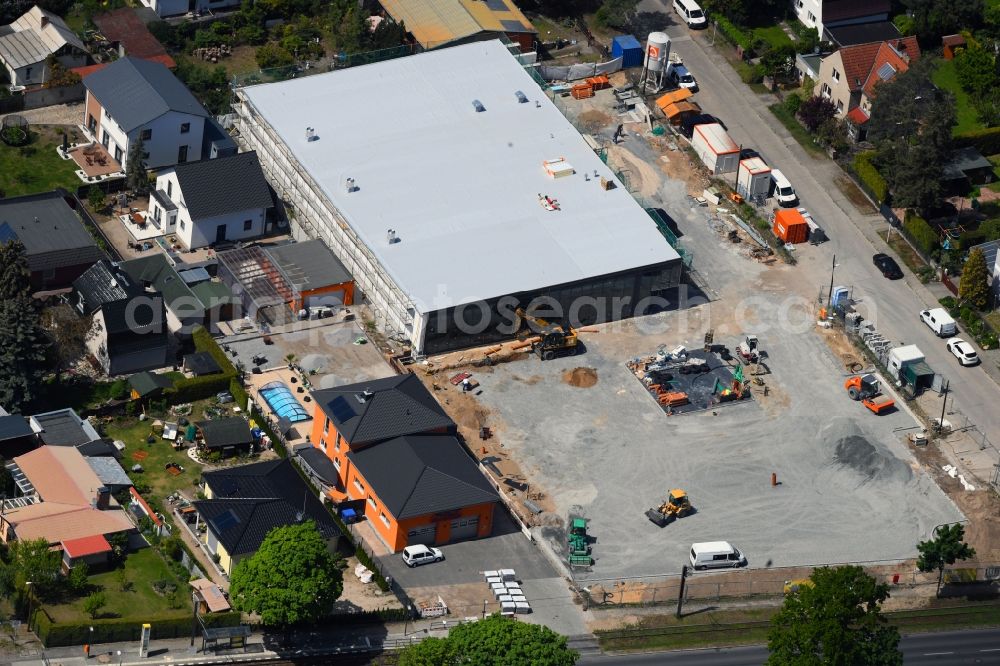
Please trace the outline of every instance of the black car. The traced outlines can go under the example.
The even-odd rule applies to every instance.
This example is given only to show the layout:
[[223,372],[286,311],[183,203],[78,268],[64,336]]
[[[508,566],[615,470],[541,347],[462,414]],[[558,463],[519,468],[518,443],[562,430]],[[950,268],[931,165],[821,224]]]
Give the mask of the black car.
[[684,136],[690,139],[693,133],[694,127],[701,124],[709,124],[718,123],[726,130],[726,126],[717,118],[708,114],[700,114],[695,116],[691,116],[682,121],[680,130]]
[[873,263],[878,268],[885,278],[893,280],[900,279],[904,276],[897,262],[891,257],[882,253],[878,253],[873,256]]

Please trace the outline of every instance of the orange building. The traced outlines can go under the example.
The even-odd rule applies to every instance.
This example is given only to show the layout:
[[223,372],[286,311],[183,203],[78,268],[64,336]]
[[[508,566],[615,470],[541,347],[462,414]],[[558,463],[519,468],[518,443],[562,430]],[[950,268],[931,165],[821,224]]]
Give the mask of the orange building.
[[395,552],[415,543],[442,544],[461,539],[489,536],[493,528],[493,512],[499,496],[454,434],[456,426],[416,376],[408,374],[313,392],[316,409],[310,441],[332,461],[338,475],[337,486],[328,492],[334,502],[355,501],[382,540]]

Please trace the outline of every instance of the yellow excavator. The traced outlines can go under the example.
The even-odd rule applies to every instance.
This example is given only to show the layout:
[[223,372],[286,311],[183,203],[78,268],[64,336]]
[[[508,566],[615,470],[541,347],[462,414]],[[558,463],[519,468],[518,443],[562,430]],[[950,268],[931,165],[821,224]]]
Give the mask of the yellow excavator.
[[645,514],[649,520],[661,528],[677,519],[689,515],[694,511],[686,491],[679,489],[672,489],[669,493],[668,498],[658,507],[647,510]]
[[578,350],[578,334],[572,327],[553,323],[541,318],[529,314],[522,308],[517,308],[516,313],[520,319],[521,325],[527,322],[530,334],[534,336],[531,343],[531,351],[539,356],[541,360],[549,360],[563,356],[568,356],[576,354]]

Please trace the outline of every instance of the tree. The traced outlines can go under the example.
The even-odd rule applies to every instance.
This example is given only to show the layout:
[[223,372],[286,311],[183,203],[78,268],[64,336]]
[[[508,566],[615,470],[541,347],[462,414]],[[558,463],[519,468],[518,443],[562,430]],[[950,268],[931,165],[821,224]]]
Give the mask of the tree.
[[145,193],[149,184],[149,180],[145,158],[145,148],[144,143],[140,136],[130,147],[127,160],[126,177],[126,181],[128,186],[132,191],[140,194]]
[[636,13],[637,0],[605,0],[595,13],[595,20],[599,25],[607,27],[625,28]]
[[495,614],[488,618],[474,623],[460,625],[452,629],[448,636],[442,639],[427,639],[405,649],[399,654],[399,666],[447,666],[462,664],[474,664],[478,666],[501,666],[527,664],[534,666],[571,666],[576,663],[579,655],[567,647],[566,639],[544,626],[520,622]]
[[255,56],[258,66],[262,69],[269,69],[281,67],[287,67],[294,64],[294,59],[291,53],[275,42],[270,42],[259,47],[256,52]]
[[990,300],[990,272],[986,264],[984,253],[978,248],[974,248],[969,254],[963,268],[959,290],[959,296],[960,300],[969,304],[978,310],[984,310],[988,308]]
[[95,332],[92,328],[93,319],[89,316],[80,316],[69,306],[64,304],[47,308],[41,313],[41,325],[47,335],[54,353],[56,365],[55,374],[55,382],[60,383],[63,369],[87,354],[87,342]]
[[67,577],[67,584],[70,590],[76,594],[81,594],[89,589],[89,581],[88,577],[89,569],[86,562],[79,562],[71,568]]
[[794,70],[795,56],[795,47],[789,43],[778,47],[768,49],[761,58],[761,64],[766,75],[776,79],[783,79],[789,77]]
[[836,106],[828,99],[819,96],[815,96],[803,101],[799,107],[798,113],[798,117],[810,132],[814,132],[825,122],[832,119],[836,116],[837,110]]
[[98,185],[92,185],[87,192],[87,198],[88,204],[93,211],[97,213],[102,212],[107,204],[105,192]]
[[55,590],[58,584],[61,565],[61,559],[59,553],[49,549],[49,543],[43,538],[34,540],[16,541],[10,546],[10,561],[15,573],[15,586],[22,590],[27,582],[32,582],[34,593],[41,597],[45,596]]
[[32,297],[31,274],[24,256],[24,245],[19,241],[11,241],[0,246],[0,405],[9,410],[19,410],[36,396],[43,378],[46,343],[44,335],[39,323],[38,302]]
[[964,560],[974,557],[976,553],[974,549],[964,542],[964,526],[959,523],[949,525],[943,525],[936,528],[934,532],[934,539],[917,543],[917,549],[920,554],[917,560],[917,566],[920,571],[929,572],[937,569],[939,573],[937,585],[937,594],[939,594],[945,566],[953,564],[958,560]]
[[16,298],[24,294],[31,294],[31,272],[24,254],[24,246],[19,240],[0,244],[0,300],[7,300]]
[[898,649],[899,633],[881,613],[881,605],[889,596],[888,584],[878,582],[857,566],[843,566],[835,568],[826,567],[815,569],[811,578],[815,586],[801,586],[797,592],[787,597],[780,611],[773,617],[768,636],[769,666],[806,665],[820,664],[862,666],[888,666],[903,665],[902,654]]
[[962,88],[972,96],[979,97],[984,95],[997,85],[997,75],[995,69],[995,56],[977,43],[970,43],[955,58],[956,75]]
[[91,619],[97,619],[99,616],[101,611],[106,605],[106,595],[102,592],[94,592],[87,597],[83,603],[83,610],[88,613]]
[[902,0],[903,6],[912,13],[912,29],[924,47],[939,47],[942,36],[965,30],[973,31],[982,25],[984,11],[983,0]]
[[312,521],[276,528],[269,533],[256,553],[238,564],[232,574],[230,592],[233,607],[240,611],[259,614],[264,625],[286,629],[296,624],[314,622],[329,612],[343,590],[342,572],[337,560],[330,552],[324,539]]

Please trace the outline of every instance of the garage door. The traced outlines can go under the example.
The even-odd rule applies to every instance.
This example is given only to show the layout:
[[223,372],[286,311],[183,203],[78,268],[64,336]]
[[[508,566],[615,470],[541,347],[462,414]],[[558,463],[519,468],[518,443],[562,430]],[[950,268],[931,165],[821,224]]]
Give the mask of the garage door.
[[407,532],[407,545],[424,544],[433,544],[435,540],[436,528],[435,523],[422,526],[416,527]]
[[451,522],[450,539],[454,541],[462,539],[477,537],[478,532],[479,517],[474,517],[464,518]]

